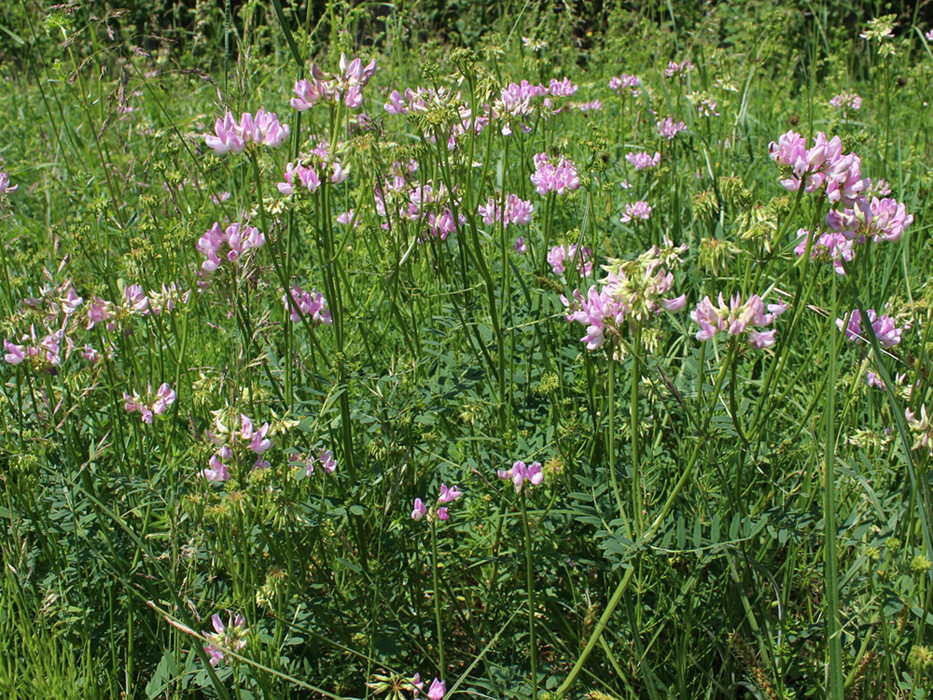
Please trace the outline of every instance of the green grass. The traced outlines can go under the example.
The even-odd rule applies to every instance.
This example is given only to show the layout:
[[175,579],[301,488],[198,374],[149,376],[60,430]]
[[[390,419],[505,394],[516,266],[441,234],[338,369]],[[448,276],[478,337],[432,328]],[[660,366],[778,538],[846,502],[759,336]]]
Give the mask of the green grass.
[[[933,603],[929,426],[918,421],[930,393],[930,105],[933,59],[919,6],[897,13],[891,36],[861,39],[876,8],[853,4],[602,7],[539,4],[291,5],[132,5],[126,13],[70,7],[49,9],[21,0],[0,21],[0,169],[18,189],[0,194],[0,330],[11,358],[45,340],[37,356],[0,363],[0,640],[0,696],[15,698],[412,698],[419,672],[425,696],[436,676],[451,695],[501,699],[928,698],[933,681]],[[826,229],[826,212],[843,209],[822,190],[788,192],[768,147],[787,131],[839,138],[875,185],[883,177],[913,220],[900,240],[856,244],[841,276],[813,241],[797,256],[798,229]],[[700,341],[690,312],[719,293],[785,304],[768,347],[756,350],[742,334]],[[295,80],[338,69],[341,52],[378,63],[359,108],[321,101],[303,113],[289,106]],[[589,351],[559,298],[600,289],[609,272],[629,277],[624,319],[608,323],[604,343]],[[218,116],[275,111],[291,135],[279,146],[216,155],[204,142]],[[205,271],[199,241],[214,224],[257,227],[265,243]],[[579,89],[547,107],[540,95],[507,124],[497,103],[508,84],[567,78]],[[531,178],[538,153],[575,162],[580,188],[539,195]],[[480,208],[513,195],[535,207],[529,224],[484,223]],[[835,322],[872,309],[903,330],[900,342],[863,322],[861,342],[848,341]],[[593,272],[554,271],[547,255],[555,245],[591,250]],[[285,298],[294,285],[324,296],[332,323],[318,322]],[[286,164],[300,161],[320,174],[321,186],[283,195]],[[383,108],[393,90],[428,88],[423,109],[392,115]],[[520,461],[543,468],[519,493],[496,473]],[[152,409],[163,383],[177,396],[146,424],[132,401]],[[658,167],[638,171],[625,155],[659,152]],[[622,73],[639,76],[638,95],[608,87]],[[668,141],[655,125],[669,115],[686,129]],[[650,219],[620,220],[636,200],[652,206]],[[831,107],[841,92],[861,95],[860,109]],[[149,313],[131,309],[135,284],[149,294]],[[451,503],[437,503],[442,483],[464,493]],[[687,59],[695,69],[667,77],[668,62]],[[655,304],[684,294],[682,310],[664,311]],[[164,284],[174,302],[153,313]],[[60,329],[58,365],[45,356]],[[492,116],[478,133],[462,120]],[[327,449],[338,465],[331,474],[319,456]],[[220,459],[231,478],[210,481]],[[331,183],[335,160],[350,174]],[[71,314],[69,289],[84,300]],[[418,497],[429,513],[411,518]],[[336,222],[352,208],[354,226]]]

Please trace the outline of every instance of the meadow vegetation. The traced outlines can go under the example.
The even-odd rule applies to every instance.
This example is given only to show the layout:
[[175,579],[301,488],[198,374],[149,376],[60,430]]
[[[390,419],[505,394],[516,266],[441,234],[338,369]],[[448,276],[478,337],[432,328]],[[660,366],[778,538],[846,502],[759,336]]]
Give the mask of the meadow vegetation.
[[10,0],[0,17],[0,339],[0,553],[0,695],[11,698],[486,698],[497,699],[925,699],[933,686],[933,380],[933,249],[929,243],[933,23],[919,3],[443,3],[157,2],[48,4]]

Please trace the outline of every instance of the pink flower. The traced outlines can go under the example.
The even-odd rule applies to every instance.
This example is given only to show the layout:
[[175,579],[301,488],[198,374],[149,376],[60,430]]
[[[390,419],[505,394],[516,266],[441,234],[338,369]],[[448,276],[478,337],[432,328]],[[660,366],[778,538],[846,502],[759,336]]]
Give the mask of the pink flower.
[[640,201],[633,203],[627,203],[625,206],[625,212],[621,218],[622,223],[627,223],[635,219],[648,220],[652,212],[652,208],[646,201]]
[[569,78],[564,77],[562,81],[551,79],[549,89],[551,96],[558,97],[569,97],[577,92],[578,86],[572,84]]
[[446,504],[451,502],[463,495],[455,486],[449,489],[443,482],[440,488],[440,495],[437,500],[437,504]]
[[222,482],[227,481],[231,478],[227,465],[222,462],[220,455],[216,454],[209,459],[209,467],[201,471],[201,476],[212,482],[218,481]]
[[10,179],[8,173],[0,171],[0,195],[11,194],[18,190],[18,185],[10,186]]
[[[894,347],[901,342],[903,329],[896,327],[894,319],[887,315],[878,316],[874,310],[870,309],[865,312],[880,346],[886,348]],[[862,319],[860,311],[855,308],[848,317],[848,323],[845,318],[836,319],[836,324],[840,331],[844,330],[846,339],[856,343],[861,342],[865,337],[862,327]]]
[[534,163],[536,170],[531,176],[531,181],[536,187],[538,194],[543,195],[553,191],[560,195],[579,189],[580,182],[576,168],[572,161],[560,156],[556,164],[552,160],[545,152],[534,155]]
[[440,681],[435,677],[427,693],[429,700],[442,700],[446,692],[446,687],[444,682]]
[[691,319],[701,326],[695,337],[701,342],[711,339],[720,332],[733,336],[745,335],[747,343],[753,348],[760,349],[771,347],[775,341],[775,330],[760,332],[753,328],[769,325],[786,310],[784,303],[768,305],[766,314],[764,303],[758,295],[753,295],[743,304],[740,295],[733,296],[727,307],[720,292],[718,299],[718,306],[714,306],[709,297],[705,297],[691,314]]
[[633,153],[635,152],[626,154],[626,159],[638,170],[653,168],[658,166],[660,162],[660,153],[656,151],[653,157],[646,152]]
[[668,140],[671,140],[680,132],[686,131],[687,127],[683,121],[677,121],[676,123],[672,117],[667,117],[657,122],[657,129],[659,134]]
[[[821,258],[827,256],[832,260],[835,272],[841,275],[845,275],[844,262],[849,262],[855,257],[855,241],[840,233],[823,233],[811,247],[811,259]],[[799,257],[804,255],[810,234],[806,229],[798,229],[799,244],[795,247],[795,254]]]
[[500,205],[502,200],[490,197],[485,206],[481,205],[478,208],[478,214],[482,216],[483,224],[490,225],[500,221],[504,228],[507,224],[526,225],[530,223],[534,207],[531,202],[522,200],[515,194],[510,194],[505,200],[504,207]]
[[204,636],[210,644],[204,646],[204,650],[210,657],[209,661],[212,667],[225,660],[225,651],[239,651],[245,647],[249,630],[245,625],[245,618],[239,612],[235,617],[228,620],[228,626],[224,625],[222,620],[218,614],[214,614],[211,619],[214,632],[205,632]]
[[6,348],[7,352],[4,357],[8,364],[17,365],[23,362],[26,357],[26,352],[24,347],[20,345],[16,345],[5,339],[4,342],[4,347]]
[[152,406],[152,411],[157,415],[161,415],[165,412],[167,408],[174,404],[176,399],[176,395],[174,391],[168,383],[163,383],[159,388],[156,395],[156,399]]
[[510,470],[498,470],[497,474],[500,478],[510,480],[513,484],[516,493],[520,493],[523,487],[524,482],[528,481],[533,486],[541,484],[544,477],[541,464],[537,462],[527,465],[521,461],[516,461]]
[[291,291],[291,295],[294,306],[289,305],[287,297],[283,296],[283,301],[290,312],[289,319],[295,323],[300,322],[303,316],[309,316],[311,324],[315,326],[323,324],[328,325],[332,324],[331,314],[327,306],[327,302],[323,295],[314,288],[309,292],[302,291],[298,285],[294,285]]
[[861,98],[859,95],[852,93],[840,93],[832,98],[830,101],[830,105],[838,109],[850,108],[854,110],[859,110],[861,105]]
[[527,253],[527,245],[525,241],[524,237],[519,237],[516,241],[514,245],[514,249],[518,254],[523,255]]
[[669,77],[680,76],[684,76],[688,73],[694,70],[695,66],[688,60],[686,59],[679,63],[672,61],[669,62],[668,67],[664,70],[665,76]]
[[584,247],[579,249],[574,243],[567,246],[561,245],[553,247],[547,256],[547,262],[552,266],[552,271],[556,274],[563,274],[565,270],[564,262],[568,261],[575,262],[579,275],[583,277],[588,277],[592,275],[593,268],[592,249]]
[[232,113],[228,111],[222,120],[218,118],[215,123],[215,134],[205,135],[205,143],[218,155],[230,152],[237,153],[242,152],[249,142],[274,147],[281,145],[290,135],[289,126],[280,124],[276,115],[260,109],[255,116],[249,113],[243,113],[238,123]]
[[805,139],[791,130],[780,137],[778,143],[772,142],[769,146],[770,157],[783,168],[787,177],[780,182],[789,191],[798,191],[802,184],[808,194],[823,188],[830,203],[839,203],[846,207],[852,207],[871,182],[861,178],[861,160],[854,154],[842,154],[842,140],[837,136],[830,140],[823,132],[817,132],[812,149],[806,149]]
[[324,470],[333,474],[337,467],[337,462],[330,450],[321,448],[317,453],[317,458]]
[[610,78],[609,85],[610,89],[617,90],[624,88],[628,89],[630,93],[633,97],[637,97],[640,94],[637,88],[640,84],[640,80],[637,76],[624,74],[620,76],[614,76]]
[[449,518],[449,513],[447,507],[440,507],[437,511],[437,518],[442,521],[447,521]]
[[428,511],[426,506],[420,498],[416,498],[414,502],[414,508],[411,514],[411,518],[416,521],[420,521],[426,515]]

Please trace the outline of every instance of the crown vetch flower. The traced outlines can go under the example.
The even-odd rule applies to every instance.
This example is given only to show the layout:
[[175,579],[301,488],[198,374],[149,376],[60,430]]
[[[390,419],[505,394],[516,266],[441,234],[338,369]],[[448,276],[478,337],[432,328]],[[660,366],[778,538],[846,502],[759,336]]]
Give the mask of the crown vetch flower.
[[636,170],[642,170],[657,167],[660,162],[660,152],[655,152],[653,156],[646,152],[632,152],[625,155],[626,159],[634,166]]
[[309,292],[305,292],[296,283],[290,291],[294,306],[288,304],[287,297],[283,295],[282,299],[290,313],[289,317],[291,321],[297,323],[301,321],[302,316],[309,316],[312,325],[332,325],[332,317],[327,305],[327,301],[322,294],[314,288]]
[[534,155],[533,161],[536,169],[530,179],[535,186],[538,194],[543,195],[553,191],[560,195],[579,189],[580,185],[579,177],[574,163],[563,156],[559,156],[556,163],[545,152]]
[[516,493],[521,493],[525,481],[530,482],[531,487],[543,483],[544,476],[541,464],[537,462],[527,465],[521,461],[516,461],[509,470],[497,470],[497,475],[502,479],[511,481]]
[[0,195],[11,194],[17,191],[18,185],[10,186],[10,179],[8,173],[0,171]]
[[446,504],[452,502],[464,494],[455,486],[449,489],[443,482],[440,488],[440,495],[437,500],[437,504]]
[[204,636],[210,643],[203,647],[205,652],[210,656],[209,661],[212,667],[225,660],[227,651],[238,651],[245,647],[249,630],[245,625],[245,618],[238,612],[235,617],[231,617],[226,627],[218,614],[213,614],[211,620],[214,632],[205,632]]
[[761,332],[753,329],[769,325],[787,309],[783,303],[768,305],[766,313],[764,303],[758,295],[753,295],[743,304],[740,294],[733,296],[727,306],[720,292],[716,307],[707,295],[691,313],[691,319],[699,325],[700,329],[696,335],[697,340],[704,342],[714,337],[721,332],[731,336],[745,336],[748,344],[753,348],[762,349],[773,346],[775,342],[775,330]]
[[254,117],[251,113],[243,113],[238,123],[232,113],[228,111],[222,119],[218,118],[215,123],[215,133],[205,135],[205,143],[218,155],[230,152],[237,153],[242,152],[250,142],[260,145],[276,147],[282,144],[290,135],[289,127],[280,123],[276,114],[260,109]]
[[427,514],[428,510],[426,506],[420,498],[416,498],[414,502],[414,507],[411,513],[412,520],[419,521]]
[[[866,312],[869,323],[880,346],[886,348],[894,347],[901,342],[903,329],[896,326],[893,318],[887,315],[878,316],[875,310],[869,308]],[[855,309],[848,316],[848,323],[845,317],[836,319],[836,324],[840,331],[844,331],[846,339],[858,343],[865,339],[862,324],[862,317],[859,310]]]

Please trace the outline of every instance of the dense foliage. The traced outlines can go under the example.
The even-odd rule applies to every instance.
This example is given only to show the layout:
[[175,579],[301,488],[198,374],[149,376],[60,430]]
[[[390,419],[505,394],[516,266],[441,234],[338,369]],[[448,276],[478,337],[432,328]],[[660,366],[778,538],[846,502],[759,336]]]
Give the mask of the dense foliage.
[[440,698],[928,698],[933,684],[933,597],[931,363],[933,292],[925,216],[931,200],[932,31],[919,3],[882,8],[854,3],[413,3],[146,3],[43,6],[19,0],[0,16],[0,236],[0,522],[0,640],[0,690],[5,697]]

